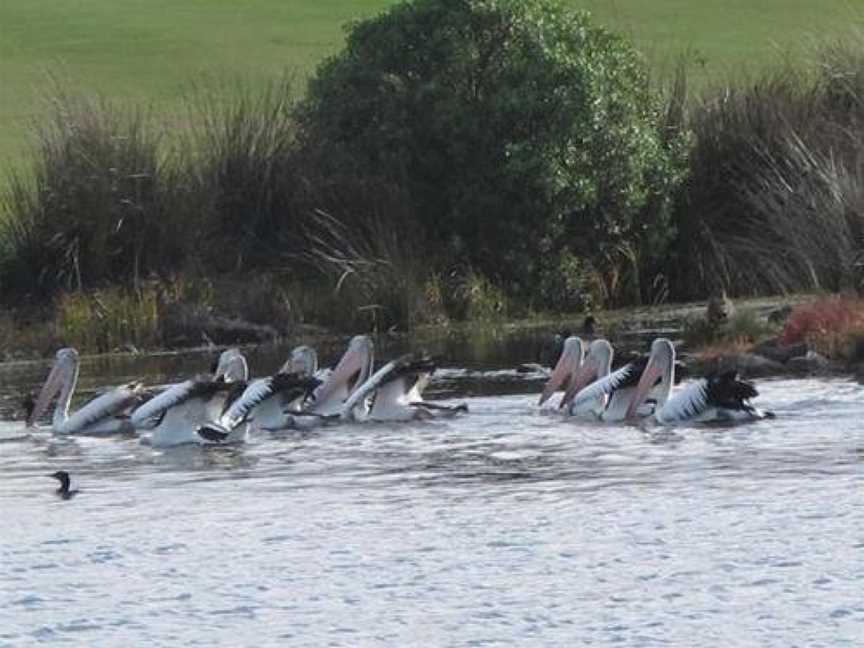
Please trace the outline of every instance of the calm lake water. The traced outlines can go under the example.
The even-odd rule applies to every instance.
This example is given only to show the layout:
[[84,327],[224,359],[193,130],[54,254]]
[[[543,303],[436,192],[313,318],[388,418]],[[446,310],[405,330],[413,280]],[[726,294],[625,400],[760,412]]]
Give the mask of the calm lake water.
[[[618,645],[623,646],[862,646],[864,636],[864,388],[843,380],[761,381],[759,406],[776,411],[777,419],[729,429],[716,427],[646,433],[634,427],[577,423],[537,412],[540,376],[512,371],[514,364],[542,356],[541,343],[497,340],[480,352],[449,343],[435,349],[444,359],[428,396],[468,402],[471,413],[458,419],[408,424],[338,426],[310,432],[255,437],[243,447],[151,449],[132,439],[59,439],[43,433],[24,437],[22,424],[11,420],[24,392],[43,380],[48,364],[0,365],[0,608],[0,646],[58,643],[87,646],[506,646]],[[82,390],[139,376],[160,383],[208,368],[204,355],[87,359],[82,368]],[[82,493],[67,502],[54,496],[55,482],[44,476],[60,468],[72,472]],[[284,349],[266,349],[250,356],[253,373],[267,372],[282,362]],[[322,353],[329,362],[339,353],[336,345]],[[399,343],[380,354],[390,358]]]

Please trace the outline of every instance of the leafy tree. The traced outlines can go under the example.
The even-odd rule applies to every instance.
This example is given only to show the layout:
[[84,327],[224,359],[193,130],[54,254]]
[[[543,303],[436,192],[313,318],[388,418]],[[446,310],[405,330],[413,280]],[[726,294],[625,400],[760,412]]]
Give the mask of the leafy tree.
[[469,264],[516,293],[529,294],[537,282],[569,265],[553,261],[571,249],[590,265],[608,262],[622,244],[637,245],[650,238],[652,250],[660,251],[670,235],[667,218],[669,196],[683,174],[680,137],[661,132],[659,104],[651,93],[640,55],[621,37],[591,24],[587,13],[574,11],[553,0],[414,0],[351,26],[344,51],[324,62],[310,82],[308,96],[299,110],[304,140],[308,146],[329,148],[329,164],[396,178],[408,188],[427,238],[447,258]]

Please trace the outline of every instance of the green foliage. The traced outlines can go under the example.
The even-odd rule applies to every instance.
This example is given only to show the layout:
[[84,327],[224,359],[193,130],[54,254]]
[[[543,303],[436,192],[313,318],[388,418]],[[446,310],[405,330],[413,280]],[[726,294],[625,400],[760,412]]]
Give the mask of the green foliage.
[[49,120],[36,128],[36,148],[31,175],[12,175],[0,206],[7,216],[0,221],[0,238],[4,247],[0,259],[0,280],[5,297],[26,295],[47,296],[60,289],[80,289],[110,282],[136,281],[151,274],[170,270],[184,264],[183,245],[190,219],[180,219],[166,210],[158,140],[142,111],[120,110],[108,102],[88,100],[57,90]]
[[542,304],[555,304],[556,310],[564,312],[592,311],[596,305],[604,302],[603,283],[597,271],[590,263],[578,257],[568,249],[563,249],[556,255],[545,255],[540,263],[540,278],[536,287]]
[[88,293],[68,293],[61,296],[58,302],[55,325],[57,338],[67,345],[86,350],[104,352],[115,350],[129,344],[154,348],[159,343],[159,310],[158,291],[152,286],[146,286],[137,291],[114,288]]
[[185,134],[180,165],[185,178],[178,179],[174,186],[187,184],[187,195],[193,197],[197,204],[190,206],[203,216],[205,244],[209,268],[216,271],[239,270],[249,265],[264,266],[280,264],[293,233],[296,245],[294,207],[299,181],[295,168],[294,124],[291,115],[295,100],[290,82],[285,79],[254,90],[242,82],[228,83],[221,81],[200,85],[190,94],[189,128]]
[[649,89],[641,58],[625,40],[591,24],[586,16],[549,0],[421,0],[397,5],[379,16],[355,24],[349,33],[345,50],[319,67],[300,114],[306,146],[327,147],[330,168],[373,169],[407,186],[426,237],[447,256],[468,264],[497,283],[507,284],[509,294],[534,295],[535,282],[545,273],[541,257],[570,249],[589,259],[599,259],[625,242],[643,241],[660,250],[668,239],[669,196],[684,174],[676,139],[660,132],[660,109]]
[[492,283],[486,277],[472,272],[462,279],[456,291],[456,299],[461,303],[459,308],[462,318],[471,321],[494,321],[506,318],[508,313],[508,300],[503,291]]
[[725,289],[735,295],[753,295],[816,290],[842,290],[856,286],[861,276],[860,256],[864,207],[864,175],[861,171],[860,153],[864,140],[864,44],[860,39],[835,43],[818,53],[815,67],[778,68],[711,92],[691,107],[689,123],[694,133],[690,178],[676,208],[677,252],[671,263],[673,293],[677,299],[693,299]]
[[[411,216],[405,213],[394,219],[394,212],[374,210],[352,220],[342,220],[320,211],[307,224],[307,239],[310,245],[302,257],[333,285],[330,299],[338,314],[331,318],[342,326],[351,325],[367,330],[383,331],[395,326],[408,327],[440,317],[440,296],[427,289],[430,269],[411,228]],[[392,208],[398,205],[398,192],[394,197],[397,203],[390,203]]]

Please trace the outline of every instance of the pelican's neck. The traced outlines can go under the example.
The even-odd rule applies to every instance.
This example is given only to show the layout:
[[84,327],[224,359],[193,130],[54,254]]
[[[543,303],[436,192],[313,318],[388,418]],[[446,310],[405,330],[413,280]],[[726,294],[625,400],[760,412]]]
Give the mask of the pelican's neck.
[[62,378],[62,386],[56,403],[52,421],[54,427],[62,425],[69,417],[69,409],[72,395],[76,387],[79,373],[79,364],[76,362],[63,371]]

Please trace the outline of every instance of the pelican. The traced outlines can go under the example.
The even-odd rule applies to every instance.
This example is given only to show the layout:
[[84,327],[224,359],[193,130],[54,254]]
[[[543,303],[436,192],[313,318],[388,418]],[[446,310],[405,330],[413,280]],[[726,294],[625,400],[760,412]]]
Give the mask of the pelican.
[[562,352],[549,378],[545,384],[539,400],[538,405],[542,406],[554,393],[560,389],[566,390],[573,382],[583,363],[584,355],[584,344],[580,337],[570,336],[564,342]]
[[352,338],[346,351],[334,369],[318,370],[317,353],[310,347],[304,346],[296,348],[280,371],[289,375],[280,378],[274,383],[263,382],[251,385],[220,420],[200,427],[199,434],[215,440],[226,437],[236,425],[250,419],[256,426],[269,431],[294,428],[309,429],[330,420],[338,419],[344,403],[360,384],[366,381],[372,370],[374,352],[371,338],[361,335]]
[[627,408],[625,418],[631,419],[647,415],[644,411],[638,410],[644,402],[654,406],[647,414],[652,414],[667,403],[674,382],[675,362],[675,352],[673,344],[666,338],[656,338],[652,344],[651,351],[641,373],[630,403]]
[[356,389],[368,380],[372,371],[374,359],[374,349],[371,337],[360,335],[352,338],[346,351],[334,369],[328,373],[320,376],[324,382],[313,392],[313,402],[303,409],[303,413],[319,419],[336,416],[342,413],[344,404]]
[[315,389],[322,384],[322,380],[314,376],[318,371],[317,353],[312,348],[304,345],[295,348],[286,361],[276,374],[253,381],[231,405],[217,423],[208,424],[199,429],[199,433],[209,439],[227,438],[231,431],[244,422],[249,422],[259,429],[270,431],[294,427],[296,419],[310,400]]
[[736,371],[732,370],[711,375],[694,381],[679,391],[662,406],[654,412],[652,420],[660,425],[671,426],[687,423],[716,422],[741,422],[775,417],[773,413],[760,410],[751,405],[749,401],[759,395],[753,383],[739,380]]
[[346,421],[406,421],[421,418],[431,418],[438,412],[453,414],[468,410],[464,404],[452,407],[423,401],[421,394],[435,368],[434,363],[428,358],[407,354],[386,364],[354,391],[344,404],[339,418]]
[[243,389],[248,375],[248,366],[244,357],[237,349],[229,349],[221,354],[214,375],[202,375],[170,386],[161,393],[136,409],[132,414],[131,421],[137,430],[151,430],[150,444],[155,447],[167,447],[189,443],[200,443],[208,441],[240,441],[245,438],[246,426],[241,426],[231,438],[210,439],[198,433],[198,428],[221,417],[226,408]]
[[[649,415],[668,400],[674,378],[674,366],[675,354],[674,347],[670,341],[664,338],[658,338],[652,344],[650,356],[634,360],[603,378],[592,383],[574,395],[570,406],[572,411],[590,407],[592,403],[602,403],[605,396],[605,405],[598,414],[598,418],[605,421],[619,421],[640,415],[644,416]],[[644,403],[646,407],[638,409]]]
[[51,429],[55,433],[65,435],[103,435],[134,432],[134,428],[125,412],[140,400],[142,393],[141,383],[134,382],[119,386],[92,399],[70,416],[69,411],[70,402],[78,381],[80,360],[78,352],[72,348],[64,348],[57,351],[54,364],[27,418],[26,427],[33,427],[36,421],[46,410],[52,400],[56,395],[56,405],[53,413]]
[[559,404],[559,408],[566,411],[569,415],[578,416],[589,414],[599,417],[604,412],[610,395],[600,387],[593,392],[582,393],[585,388],[609,376],[614,352],[610,343],[603,338],[592,341],[588,347],[585,359],[580,367],[575,373]]

